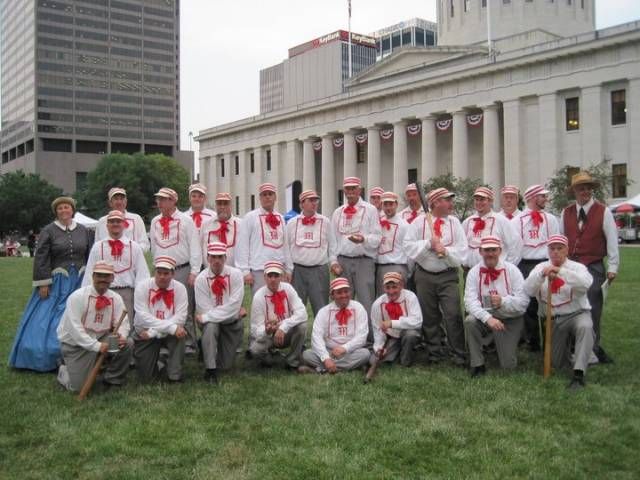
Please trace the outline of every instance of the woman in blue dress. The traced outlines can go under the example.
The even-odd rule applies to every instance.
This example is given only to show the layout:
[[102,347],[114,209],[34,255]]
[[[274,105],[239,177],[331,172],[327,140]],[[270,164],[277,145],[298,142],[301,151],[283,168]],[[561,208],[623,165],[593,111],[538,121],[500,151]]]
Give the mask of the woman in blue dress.
[[27,369],[43,372],[55,370],[60,356],[60,349],[56,331],[69,295],[81,286],[83,272],[93,241],[93,233],[73,220],[76,208],[75,200],[69,197],[58,197],[51,203],[56,220],[43,228],[40,234],[34,259],[33,276],[34,290],[21,319],[9,359],[9,365],[14,368]]

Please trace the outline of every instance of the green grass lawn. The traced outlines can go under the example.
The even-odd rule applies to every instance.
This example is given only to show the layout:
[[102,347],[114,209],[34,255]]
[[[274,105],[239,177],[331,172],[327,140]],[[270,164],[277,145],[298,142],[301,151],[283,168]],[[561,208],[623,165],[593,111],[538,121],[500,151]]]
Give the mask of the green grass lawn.
[[138,385],[133,374],[127,387],[119,391],[95,392],[83,404],[57,386],[54,375],[12,371],[5,366],[17,324],[30,292],[31,259],[0,259],[0,444],[0,478],[151,478],[155,479],[210,478],[466,478],[635,479],[639,477],[640,414],[638,360],[640,337],[635,301],[640,297],[640,249],[622,248],[622,273],[611,289],[605,313],[602,343],[617,363],[588,370],[588,388],[574,395],[565,390],[569,378],[561,372],[544,382],[541,376],[542,358],[521,350],[517,372],[505,376],[491,366],[487,377],[471,381],[466,371],[449,366],[384,367],[371,385],[363,385],[361,372],[330,376],[299,376],[279,370],[260,371],[239,359],[237,370],[222,377],[219,388],[208,387],[201,379],[201,367],[195,358],[187,358],[187,377],[184,385]]

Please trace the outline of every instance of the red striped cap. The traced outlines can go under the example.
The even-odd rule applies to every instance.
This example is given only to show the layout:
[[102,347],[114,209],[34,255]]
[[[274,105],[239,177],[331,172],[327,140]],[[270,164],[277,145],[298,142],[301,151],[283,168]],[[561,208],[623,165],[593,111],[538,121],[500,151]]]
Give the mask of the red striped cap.
[[162,268],[170,270],[174,270],[176,266],[176,261],[173,257],[167,256],[159,256],[154,259],[154,266],[157,270],[157,268]]
[[417,187],[415,183],[410,183],[412,184],[408,184],[405,189],[405,193],[406,193],[410,191],[416,191],[417,193]]
[[384,193],[384,189],[381,187],[376,186],[371,189],[369,195],[370,199],[372,197],[380,196]]
[[271,183],[264,183],[259,186],[259,193],[270,192],[277,193],[277,190],[275,185]]
[[557,244],[561,244],[567,246],[568,246],[568,238],[565,236],[560,234],[556,234],[549,237],[547,241],[547,245]]
[[359,187],[361,186],[361,182],[360,178],[356,177],[345,177],[343,183],[343,187]]
[[215,197],[215,202],[223,201],[227,201],[231,202],[232,200],[230,193],[222,192],[221,193],[217,193]]
[[437,188],[429,192],[427,200],[430,205],[437,200],[443,198],[447,198],[454,197],[455,193],[451,192],[445,188]]
[[500,238],[496,236],[490,235],[486,235],[488,236],[484,236],[481,240],[480,248],[482,249],[489,248],[502,248],[502,243]]
[[476,189],[474,193],[474,196],[481,196],[489,199],[492,200],[494,199],[494,191],[487,187],[481,186]]
[[266,262],[263,269],[265,274],[274,273],[278,273],[276,274],[282,275],[285,273],[285,269],[283,264],[281,262],[275,261],[268,261],[270,262]]
[[542,185],[533,185],[529,187],[528,187],[524,193],[524,197],[525,201],[528,201],[538,195],[545,195],[549,193],[549,191],[545,189],[546,188]]
[[302,202],[305,200],[310,199],[318,199],[320,198],[316,191],[312,190],[306,190],[299,195],[299,201]]
[[106,221],[118,219],[116,220],[124,220],[124,215],[121,211],[117,210],[111,210],[107,215]]
[[388,272],[384,274],[383,279],[383,285],[385,285],[389,283],[400,283],[404,281],[403,275],[401,273],[397,272]]
[[381,199],[382,202],[398,202],[398,196],[395,192],[387,191],[382,194]]
[[207,245],[207,254],[210,255],[226,255],[227,253],[227,247],[224,243],[218,242],[212,242]]
[[205,186],[199,183],[198,183],[190,185],[188,191],[190,195],[194,191],[202,193],[203,195],[207,195],[207,190]]
[[519,188],[513,185],[505,185],[505,186],[501,188],[501,194],[513,194],[518,195],[519,193]]
[[335,279],[330,283],[330,292],[341,289],[346,288],[351,288],[349,283],[347,279],[345,278],[340,277]]
[[170,188],[164,187],[159,189],[159,191],[154,195],[157,197],[169,198],[174,200],[177,201],[178,199],[178,195],[176,191]]
[[108,192],[108,200],[111,200],[114,195],[118,194],[122,195],[126,197],[126,191],[124,188],[118,187],[112,187]]
[[100,260],[95,263],[93,270],[93,273],[114,274],[114,267],[112,264],[102,260]]

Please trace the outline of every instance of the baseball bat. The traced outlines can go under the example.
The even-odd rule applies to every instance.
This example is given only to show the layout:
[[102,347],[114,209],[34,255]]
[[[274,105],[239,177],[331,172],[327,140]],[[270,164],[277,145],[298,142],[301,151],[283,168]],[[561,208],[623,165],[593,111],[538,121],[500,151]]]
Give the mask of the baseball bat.
[[371,366],[367,370],[363,383],[367,384],[371,382],[377,371],[378,367],[380,363],[384,358],[390,340],[390,336],[387,336],[385,343],[383,347],[382,352],[384,352],[384,355],[380,355],[376,354]]
[[[84,400],[87,396],[91,390],[95,382],[106,357],[107,352],[101,352],[94,366],[89,375],[85,381],[81,390],[78,396],[78,400]],[[117,333],[124,319],[127,314],[126,308],[122,313],[112,333]]]
[[552,308],[551,301],[552,303],[551,280],[548,278],[546,305],[546,319],[545,332],[544,351],[544,355],[543,378],[546,379],[551,375],[551,361],[552,357],[551,353],[552,343],[551,337],[552,333]]

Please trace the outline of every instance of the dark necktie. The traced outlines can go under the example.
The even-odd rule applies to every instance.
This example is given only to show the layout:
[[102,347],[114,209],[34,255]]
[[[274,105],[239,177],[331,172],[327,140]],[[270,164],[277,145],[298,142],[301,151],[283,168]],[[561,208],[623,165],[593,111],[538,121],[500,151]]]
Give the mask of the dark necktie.
[[583,207],[580,208],[580,209],[578,218],[579,222],[583,224],[586,223],[587,219],[586,213]]

